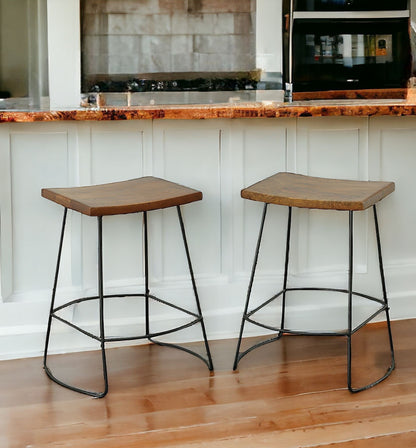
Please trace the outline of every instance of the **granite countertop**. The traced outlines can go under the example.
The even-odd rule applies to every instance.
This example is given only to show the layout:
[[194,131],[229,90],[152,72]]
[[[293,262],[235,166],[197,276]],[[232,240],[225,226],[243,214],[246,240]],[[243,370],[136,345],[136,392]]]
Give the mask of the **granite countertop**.
[[282,118],[305,117],[348,116],[364,117],[371,116],[403,116],[416,115],[416,95],[408,94],[406,99],[377,99],[321,100],[297,101],[290,103],[272,101],[224,103],[197,105],[171,105],[104,107],[88,108],[82,107],[65,110],[29,110],[0,110],[0,123],[25,122],[72,121],[99,121],[122,120],[151,119],[207,119],[230,118]]

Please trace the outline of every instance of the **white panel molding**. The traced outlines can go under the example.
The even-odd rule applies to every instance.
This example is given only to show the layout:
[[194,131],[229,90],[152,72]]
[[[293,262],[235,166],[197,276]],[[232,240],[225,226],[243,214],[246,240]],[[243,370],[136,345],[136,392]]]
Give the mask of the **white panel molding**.
[[[232,217],[232,253],[233,258],[228,285],[224,289],[224,303],[228,305],[222,315],[218,314],[217,319],[222,321],[222,325],[217,326],[218,337],[237,337],[245,302],[264,204],[259,202],[245,200],[241,198],[241,190],[248,186],[280,171],[294,170],[292,155],[295,151],[294,143],[296,139],[296,119],[283,119],[281,120],[250,120],[249,127],[246,120],[233,120],[230,138],[232,168],[227,174],[233,176],[232,189],[232,201],[230,209]],[[272,295],[281,288],[283,279],[284,245],[282,238],[286,228],[286,207],[270,206],[268,212],[251,299],[251,307]],[[247,335],[264,334],[265,330],[248,325]],[[228,336],[224,328],[231,332]]]
[[[368,119],[351,117],[318,117],[298,120],[297,145],[296,155],[298,172],[307,175],[345,179],[368,180]],[[297,268],[301,273],[316,269],[317,257],[317,244],[322,252],[330,254],[331,250],[325,251],[326,240],[332,235],[333,240],[328,240],[329,248],[340,247],[339,255],[334,253],[326,266],[331,270],[345,269],[348,264],[348,213],[340,213],[317,211],[303,211],[299,213],[298,226],[298,264]],[[356,273],[362,273],[367,271],[368,233],[362,230],[367,228],[367,213],[354,213],[354,229],[359,229],[359,232],[354,232],[354,268]],[[328,224],[327,232],[316,231]],[[321,268],[325,267],[324,261]]]
[[233,160],[233,149],[231,136],[236,122],[232,122],[224,120],[221,123],[222,127],[220,131],[219,140],[219,165],[220,199],[221,242],[220,246],[221,250],[221,258],[220,275],[227,278],[231,281],[233,270],[233,252],[234,248],[233,227],[233,199],[234,195],[233,186],[233,175],[229,174],[233,172],[234,167]]
[[[242,272],[250,272],[254,256],[264,204],[259,202],[243,200],[240,194],[241,189],[261,180],[280,171],[289,171],[293,166],[287,156],[295,151],[293,146],[296,126],[296,120],[285,119],[277,121],[254,121],[252,126],[247,127],[245,122],[240,119],[239,123],[242,143],[240,149],[234,147],[232,151],[239,154],[241,169],[237,172],[239,176],[234,184],[234,194],[233,215],[240,218],[234,222],[234,231],[240,239],[240,243],[235,239],[234,248],[235,252],[234,257],[234,276]],[[280,235],[285,234],[287,209],[283,207],[269,206],[267,216],[258,266],[258,273],[269,271],[279,274],[284,260],[279,254],[285,254],[280,249],[284,243]]]
[[[120,181],[143,176],[145,171],[145,160],[152,145],[152,123],[147,120],[143,121],[135,120],[125,122],[121,121],[108,123],[90,122],[81,130],[79,143],[80,163],[78,169],[80,173],[80,185],[87,185]],[[136,213],[127,216],[103,217],[103,226],[104,278],[106,291],[123,281],[127,287],[141,284],[143,276],[141,246],[141,221]],[[85,293],[95,296],[97,288],[97,219],[74,212],[73,217],[82,222],[79,236],[76,227],[74,237],[81,252],[79,263],[82,267],[82,288]]]
[[[221,273],[222,257],[221,259],[222,247],[221,235],[223,218],[221,207],[221,153],[224,137],[222,120],[192,122],[185,120],[159,121],[154,123],[154,144],[153,163],[155,175],[202,191],[203,195],[202,201],[183,206],[182,211],[185,223],[189,245],[196,275],[206,274],[216,276]],[[176,212],[169,209],[160,214],[159,231],[162,232],[158,251],[164,261],[160,274],[163,278],[171,275],[172,269],[176,270],[174,275],[187,275],[185,256],[177,222]],[[177,254],[177,262],[172,258],[173,254]]]
[[0,263],[1,297],[0,302],[6,300],[13,292],[13,264],[9,261],[13,259],[13,245],[12,247],[13,235],[12,208],[11,199],[11,172],[10,149],[10,125],[3,125],[0,129]]
[[408,318],[416,316],[416,274],[415,257],[416,239],[414,232],[415,213],[414,200],[414,193],[416,189],[416,180],[414,174],[414,168],[416,164],[416,149],[414,144],[416,137],[416,117],[372,117],[370,121],[369,141],[370,153],[369,162],[371,178],[375,180],[395,181],[396,190],[380,204],[378,211],[382,241],[383,259],[386,272],[387,287],[391,301],[392,314],[397,318]]
[[[52,204],[41,198],[40,188],[51,186],[64,186],[73,173],[69,166],[75,156],[74,149],[76,144],[75,127],[70,124],[50,123],[37,123],[35,124],[13,124],[1,127],[0,138],[4,140],[0,143],[1,165],[6,170],[2,175],[2,201],[1,205],[2,219],[2,239],[7,239],[8,245],[2,245],[2,256],[7,257],[2,260],[2,279],[7,283],[7,303],[1,304],[0,317],[0,340],[6,345],[0,352],[0,358],[39,355],[42,348],[51,292],[46,283],[52,285],[54,266],[56,259],[55,253],[51,260],[45,258],[45,253],[55,252],[49,245],[40,242],[51,239],[56,225],[51,222],[60,215]],[[35,269],[41,266],[39,273],[45,274],[49,269],[49,262],[52,267],[51,276],[29,286],[28,280],[18,276],[26,275],[27,271],[13,272],[13,267],[19,260],[13,241],[25,239],[28,230],[36,233],[25,250],[25,263]],[[38,210],[42,210],[42,215],[48,225],[34,227],[37,221],[30,218],[37,215]],[[20,230],[16,222],[18,215],[27,222]],[[13,191],[13,185],[20,174],[19,192]],[[68,292],[69,279],[67,275],[64,279],[64,291]],[[6,145],[4,131],[8,133]],[[20,281],[23,287],[17,286]]]
[[[76,138],[73,126],[56,123],[43,123],[38,125],[34,124],[15,124],[10,127],[10,202],[12,221],[12,251],[11,258],[13,267],[24,261],[27,267],[18,272],[15,268],[10,282],[13,286],[9,300],[13,301],[14,294],[31,293],[32,286],[36,291],[43,282],[53,282],[53,277],[47,279],[39,277],[40,283],[29,287],[30,279],[25,278],[31,270],[37,269],[39,276],[53,270],[46,267],[49,263],[45,258],[45,250],[51,252],[52,248],[46,246],[38,247],[42,240],[52,238],[47,232],[54,231],[59,228],[59,224],[52,221],[60,214],[57,206],[47,201],[41,197],[41,188],[52,186],[66,186],[73,173],[70,168],[70,164],[76,143]],[[40,219],[30,219],[40,214],[45,221],[45,225],[41,224]],[[29,234],[39,232],[24,244]],[[26,246],[25,255],[20,250]],[[64,284],[71,280],[66,276]],[[20,253],[24,260],[17,259]],[[34,280],[36,274],[31,274]],[[69,256],[64,261],[69,261]]]
[[[155,174],[201,190],[204,196],[203,201],[185,206],[183,212],[197,285],[208,333],[213,335],[225,328],[235,328],[224,326],[224,304],[233,305],[235,286],[232,279],[233,245],[233,224],[232,202],[234,193],[232,187],[234,180],[233,173],[236,169],[232,136],[236,135],[235,128],[237,121],[225,120],[209,120],[196,122],[183,121],[155,122],[154,129],[154,166]],[[183,252],[180,234],[166,233],[167,226],[172,222],[172,229],[176,225],[176,216],[171,215],[170,221],[166,210],[161,220],[159,230],[163,237],[160,241],[159,254],[171,265],[174,260],[166,258],[166,250],[167,238],[176,242],[169,241],[170,248],[176,247],[178,254]],[[176,269],[173,276],[165,268],[163,272],[161,285],[165,286],[169,280],[190,277],[185,267],[183,255],[177,260],[184,269]],[[182,293],[191,301],[190,288]],[[175,291],[176,298],[180,299]],[[209,262],[204,261],[205,256]]]
[[229,176],[228,185],[230,189],[229,206],[229,212],[231,216],[231,226],[229,237],[229,241],[232,245],[230,250],[231,258],[229,266],[230,281],[235,281],[243,274],[244,268],[244,212],[243,201],[240,195],[240,191],[245,185],[244,173],[245,165],[244,155],[245,147],[245,134],[244,132],[245,120],[236,120],[231,123],[232,126],[230,134],[228,150],[229,154],[229,162],[232,167],[232,175]]

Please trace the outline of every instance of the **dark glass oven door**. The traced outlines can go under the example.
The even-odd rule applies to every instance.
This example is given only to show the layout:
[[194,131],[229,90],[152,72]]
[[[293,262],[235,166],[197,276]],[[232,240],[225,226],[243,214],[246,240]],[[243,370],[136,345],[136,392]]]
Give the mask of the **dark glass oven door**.
[[293,77],[294,91],[344,90],[359,89],[394,88],[406,87],[410,72],[410,52],[407,19],[359,20],[339,20],[307,19],[294,21],[293,36]]

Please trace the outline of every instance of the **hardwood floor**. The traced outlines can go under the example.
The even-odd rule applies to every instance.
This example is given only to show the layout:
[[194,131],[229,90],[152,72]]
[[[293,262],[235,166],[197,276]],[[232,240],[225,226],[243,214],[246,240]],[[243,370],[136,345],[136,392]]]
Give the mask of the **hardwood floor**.
[[[211,375],[202,362],[182,352],[165,347],[148,346],[108,349],[110,391],[104,399],[95,399],[67,390],[50,381],[42,370],[42,359],[36,358],[0,362],[0,448],[74,447],[81,448],[177,447],[227,448],[297,447],[374,448],[396,447],[403,448],[416,447],[416,320],[392,322],[397,368],[387,380],[374,388],[357,394],[351,394],[346,388],[345,338],[287,336],[250,354],[240,362],[238,373],[231,370],[236,340],[213,341],[211,345],[216,371]],[[384,371],[388,361],[384,326],[371,325],[354,336],[355,366],[353,380],[359,383],[372,378]],[[83,385],[93,387],[100,381],[94,365],[98,354],[88,353],[53,356],[54,368],[65,372],[66,377],[81,382],[82,378],[90,377]]]

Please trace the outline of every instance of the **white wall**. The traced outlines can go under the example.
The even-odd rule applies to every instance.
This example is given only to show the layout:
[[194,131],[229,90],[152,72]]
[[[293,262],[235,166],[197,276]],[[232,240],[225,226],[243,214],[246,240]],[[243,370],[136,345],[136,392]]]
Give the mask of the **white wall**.
[[257,0],[256,11],[256,51],[257,67],[262,69],[267,72],[282,73],[283,69],[282,60],[282,0]]
[[28,78],[29,74],[28,65],[28,25],[27,4],[26,0],[0,0],[0,90],[6,90],[15,96],[26,96],[28,93]]
[[58,108],[78,107],[80,103],[81,82],[80,47],[80,10],[79,0],[47,0],[48,51],[49,85],[50,107],[60,109]]
[[47,49],[46,0],[0,0],[0,89],[10,92],[11,96],[30,99],[26,102],[32,106],[39,106],[41,98],[48,96],[47,58],[48,60]]
[[[1,292],[0,319],[0,358],[40,355],[42,348],[62,214],[60,206],[39,197],[41,187],[87,184],[114,181],[144,175],[160,176],[203,190],[204,200],[184,206],[184,216],[209,338],[235,337],[239,326],[263,204],[240,199],[240,189],[275,172],[285,170],[314,175],[358,179],[382,179],[396,181],[397,190],[380,204],[379,211],[388,290],[393,318],[415,317],[416,242],[413,226],[415,212],[411,205],[416,182],[411,170],[416,162],[412,144],[416,136],[416,119],[412,117],[389,117],[359,118],[334,117],[330,118],[157,121],[8,124],[0,125]],[[347,214],[342,212],[306,211],[295,212],[290,283],[346,287],[347,253]],[[151,263],[152,291],[157,295],[175,298],[183,305],[192,297],[174,209],[151,213]],[[135,215],[104,218],[104,243],[106,292],[141,290],[143,283],[141,244],[141,220]],[[71,213],[65,247],[62,278],[59,289],[59,299],[95,294],[96,276],[96,224],[94,219]],[[286,208],[271,207],[253,298],[255,303],[279,290],[282,279]],[[371,214],[364,212],[356,215],[356,269],[357,289],[379,294],[378,277]],[[318,297],[317,301],[295,297],[290,309],[297,315],[291,322],[295,326],[331,326],[336,321],[346,323],[342,298]],[[109,328],[116,333],[136,326],[143,309],[139,305],[123,304],[110,312]],[[84,340],[62,330],[53,348],[57,351],[80,350],[91,346]],[[91,326],[95,314],[79,306],[73,312],[75,318]],[[157,309],[155,319],[161,325],[171,322],[173,316]],[[186,334],[187,339],[199,339],[199,331]],[[249,329],[253,335],[259,329]]]
[[115,2],[93,2],[86,0],[82,4],[82,9],[85,16],[83,22],[83,39],[84,75],[121,75],[133,77],[141,73],[182,72],[226,72],[249,71],[255,69],[255,24],[252,19],[255,14],[255,0],[229,0],[221,2],[162,2],[149,0],[130,2],[119,0]]

